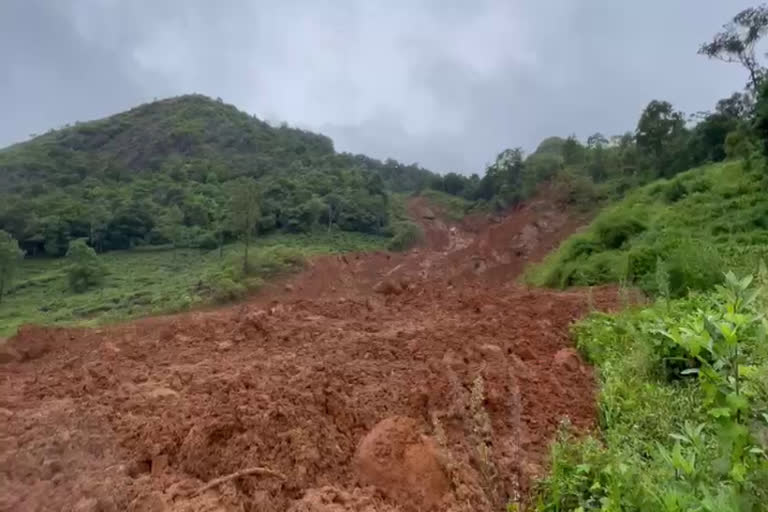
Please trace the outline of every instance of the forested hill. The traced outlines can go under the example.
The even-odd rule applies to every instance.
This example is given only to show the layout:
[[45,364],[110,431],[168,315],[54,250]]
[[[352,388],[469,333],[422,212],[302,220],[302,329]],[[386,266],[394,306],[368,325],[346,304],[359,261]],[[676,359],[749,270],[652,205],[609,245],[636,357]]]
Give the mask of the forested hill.
[[29,254],[64,255],[70,239],[85,237],[99,250],[122,249],[144,244],[160,244],[168,241],[159,227],[181,213],[186,246],[213,246],[226,226],[222,218],[227,200],[227,184],[240,177],[256,178],[260,188],[261,232],[280,230],[304,231],[322,222],[343,230],[374,233],[386,230],[389,223],[388,191],[406,192],[421,189],[437,176],[417,166],[336,152],[329,137],[286,126],[275,127],[218,100],[199,95],[188,95],[149,103],[111,117],[54,130],[29,141],[0,150],[0,228],[12,234]]

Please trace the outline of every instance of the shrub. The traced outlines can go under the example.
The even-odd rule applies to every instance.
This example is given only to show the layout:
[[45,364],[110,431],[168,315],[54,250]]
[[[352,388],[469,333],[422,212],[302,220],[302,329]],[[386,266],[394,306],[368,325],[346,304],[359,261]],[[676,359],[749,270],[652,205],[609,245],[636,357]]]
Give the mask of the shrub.
[[718,512],[762,511],[768,497],[768,463],[765,434],[768,429],[768,356],[763,346],[763,329],[759,313],[765,309],[765,279],[759,279],[762,287],[750,288],[750,279],[737,279],[730,273],[726,285],[707,295],[697,295],[615,315],[595,314],[574,328],[578,346],[599,369],[600,389],[599,399],[600,433],[594,437],[575,437],[563,426],[553,448],[550,475],[539,483],[536,511],[594,510],[637,512],[649,510]]
[[640,246],[631,248],[627,255],[626,274],[627,280],[634,283],[638,283],[644,280],[646,277],[654,274],[659,256],[657,249],[651,246],[642,245]]
[[394,235],[388,245],[388,249],[394,251],[404,251],[411,248],[423,240],[423,232],[420,226],[410,221],[402,221],[394,225]]
[[632,238],[646,229],[646,225],[635,217],[631,211],[620,211],[609,215],[601,216],[595,224],[594,231],[600,244],[607,249],[619,249]]
[[669,183],[664,187],[663,196],[666,202],[673,203],[678,201],[683,198],[687,194],[687,190],[685,186],[680,179],[675,179]]
[[93,249],[87,245],[84,239],[77,239],[70,244],[67,254],[70,265],[67,272],[70,287],[72,291],[79,293],[84,291],[91,287],[100,285],[103,283],[106,273],[106,269]]
[[723,281],[723,261],[716,247],[712,244],[694,240],[684,240],[670,252],[666,261],[669,277],[669,290],[672,297],[681,297],[691,290],[706,291]]

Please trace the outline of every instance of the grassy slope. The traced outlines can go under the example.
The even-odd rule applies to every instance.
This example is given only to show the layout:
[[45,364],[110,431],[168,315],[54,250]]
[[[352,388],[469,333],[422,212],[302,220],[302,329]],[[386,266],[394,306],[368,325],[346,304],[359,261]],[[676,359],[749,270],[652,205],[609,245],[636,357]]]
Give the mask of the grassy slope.
[[663,333],[683,327],[680,340],[702,340],[707,347],[718,343],[704,321],[735,322],[728,293],[715,287],[728,269],[754,274],[768,251],[768,200],[761,170],[746,171],[742,162],[730,162],[692,170],[672,179],[649,184],[600,214],[586,231],[569,239],[540,265],[527,270],[528,282],[553,286],[588,285],[606,282],[630,282],[656,295],[669,288],[669,295],[680,297],[634,308],[615,315],[594,314],[573,329],[577,345],[596,369],[601,391],[598,398],[600,430],[587,438],[575,438],[565,430],[553,449],[551,474],[539,484],[537,511],[595,510],[618,511],[768,511],[768,458],[758,450],[768,450],[768,347],[765,343],[766,322],[759,320],[768,302],[765,273],[757,279],[758,301],[742,318],[758,320],[738,330],[738,352],[722,351],[738,356],[744,372],[740,393],[750,405],[740,421],[747,426],[750,452],[736,456],[731,443],[734,421],[724,418],[706,390],[730,388],[708,388],[703,377],[681,375],[682,367],[700,364]]
[[669,273],[673,295],[682,295],[689,289],[706,289],[719,280],[724,263],[734,270],[753,271],[759,259],[768,256],[768,201],[761,171],[746,172],[741,162],[728,162],[691,170],[671,180],[660,180],[639,189],[617,204],[604,210],[584,232],[574,236],[565,242],[541,264],[527,270],[526,279],[530,284],[558,287],[599,284],[609,282],[624,282],[638,286],[649,292],[656,292],[655,274],[657,261],[664,261]]
[[[226,247],[223,260],[219,258],[218,251],[178,250],[175,259],[172,250],[164,249],[107,252],[100,257],[107,267],[109,274],[102,289],[93,289],[80,294],[69,291],[66,273],[68,262],[64,259],[37,259],[25,260],[8,296],[0,304],[0,337],[12,335],[19,326],[26,323],[49,324],[94,324],[160,313],[178,311],[214,300],[205,283],[206,277],[218,271],[224,266],[234,264],[242,249],[237,243]],[[310,235],[273,235],[257,240],[252,260],[258,262],[261,277],[288,269],[291,261],[318,254],[348,251],[376,250],[387,246],[388,238],[356,233],[323,232]]]
[[421,192],[421,195],[429,200],[434,206],[440,210],[441,214],[453,221],[460,221],[471,211],[477,211],[483,208],[476,203],[463,198],[435,190],[431,189],[426,189]]

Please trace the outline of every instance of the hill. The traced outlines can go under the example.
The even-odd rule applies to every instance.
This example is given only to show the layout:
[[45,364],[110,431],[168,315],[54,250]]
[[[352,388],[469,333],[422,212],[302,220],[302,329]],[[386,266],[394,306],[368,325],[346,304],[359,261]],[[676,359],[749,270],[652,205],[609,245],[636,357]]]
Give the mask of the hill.
[[690,290],[706,290],[723,280],[723,265],[738,272],[755,272],[761,258],[768,256],[768,201],[762,169],[747,170],[743,161],[736,160],[693,169],[668,180],[658,180],[631,193],[624,199],[602,211],[585,231],[570,238],[542,264],[528,271],[528,281],[534,284],[557,287],[597,285],[612,282],[620,282],[639,287],[650,293],[658,293],[657,272],[669,274],[670,294],[680,297]]
[[390,222],[389,191],[406,192],[424,188],[436,175],[415,165],[404,165],[390,159],[384,162],[364,156],[337,153],[329,137],[286,126],[274,127],[225,103],[196,94],[153,102],[104,119],[67,126],[0,151],[0,228],[12,234],[28,254],[64,255],[71,239],[85,237],[99,252],[169,242],[158,227],[172,206],[180,207],[183,217],[185,247],[215,247],[218,239],[234,238],[221,223],[221,214],[228,199],[226,184],[244,176],[257,180],[261,191],[260,233],[276,231],[310,231],[316,224],[335,225],[342,230],[386,235]]

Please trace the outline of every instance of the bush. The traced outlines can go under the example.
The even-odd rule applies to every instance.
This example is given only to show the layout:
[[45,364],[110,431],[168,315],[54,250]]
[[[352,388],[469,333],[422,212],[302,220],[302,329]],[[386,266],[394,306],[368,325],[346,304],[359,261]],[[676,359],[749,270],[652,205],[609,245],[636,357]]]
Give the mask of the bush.
[[619,249],[632,238],[642,232],[646,229],[646,225],[642,222],[630,211],[621,211],[599,217],[594,226],[594,230],[598,243],[607,249]]
[[573,329],[578,345],[588,360],[597,365],[600,382],[599,405],[600,431],[594,437],[572,436],[564,425],[553,448],[550,475],[538,483],[536,511],[593,510],[636,512],[651,510],[670,511],[735,512],[764,510],[768,497],[768,459],[766,455],[768,357],[762,343],[763,333],[759,313],[765,308],[765,279],[761,279],[763,293],[754,294],[748,280],[739,280],[730,274],[726,285],[715,292],[657,304],[642,310],[629,310],[616,315],[594,314]]
[[394,251],[404,251],[411,248],[423,240],[424,235],[420,226],[410,221],[403,221],[395,224],[394,229],[394,235],[388,245],[388,249]]
[[664,187],[663,194],[664,199],[669,203],[673,203],[678,201],[684,197],[687,193],[687,189],[683,184],[680,179],[675,179],[669,183]]
[[672,250],[666,262],[669,274],[669,290],[672,297],[682,297],[691,290],[706,291],[723,282],[723,267],[724,263],[715,245],[699,241],[687,240],[680,243],[676,248]]
[[106,269],[93,249],[87,245],[84,239],[78,239],[71,243],[67,253],[67,257],[71,262],[67,272],[70,287],[72,291],[79,293],[83,292],[89,288],[103,284],[106,272]]

